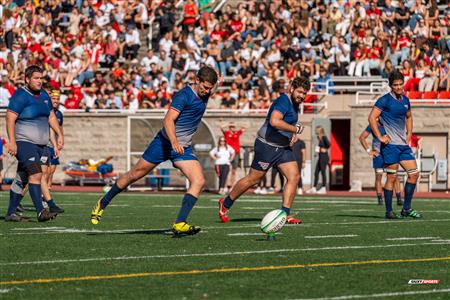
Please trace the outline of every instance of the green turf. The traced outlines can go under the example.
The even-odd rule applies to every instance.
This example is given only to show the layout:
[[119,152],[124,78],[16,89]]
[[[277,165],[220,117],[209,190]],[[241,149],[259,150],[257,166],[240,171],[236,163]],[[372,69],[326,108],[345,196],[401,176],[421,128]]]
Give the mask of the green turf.
[[[102,222],[96,226],[89,224],[90,211],[98,196],[94,194],[59,194],[54,198],[68,211],[49,223],[0,223],[0,298],[5,299],[29,299],[52,298],[87,299],[292,299],[399,293],[382,299],[450,299],[450,260],[333,266],[319,266],[325,263],[450,257],[450,200],[416,199],[413,207],[425,215],[423,220],[384,220],[384,208],[376,205],[376,200],[371,198],[324,198],[298,197],[294,209],[304,221],[303,225],[285,226],[275,242],[267,242],[257,225],[265,213],[280,206],[280,196],[245,196],[234,206],[230,215],[231,221],[226,224],[219,224],[217,214],[217,196],[203,195],[189,220],[194,224],[201,226],[204,230],[196,236],[174,238],[167,232],[178,211],[181,195],[127,194],[119,196],[105,212]],[[71,278],[120,274],[152,273],[163,272],[162,276],[147,276],[126,278],[27,284],[2,284],[1,282],[41,279]],[[300,268],[192,274],[167,274],[167,272],[312,264],[320,265]],[[408,285],[409,279],[440,279],[439,285]],[[0,193],[0,215],[6,211],[8,193]],[[433,290],[449,290],[441,293],[417,294]],[[31,204],[30,199],[24,199],[25,204]],[[338,235],[345,237],[323,237]],[[32,212],[25,214],[34,217]],[[412,238],[399,240],[395,238]]]

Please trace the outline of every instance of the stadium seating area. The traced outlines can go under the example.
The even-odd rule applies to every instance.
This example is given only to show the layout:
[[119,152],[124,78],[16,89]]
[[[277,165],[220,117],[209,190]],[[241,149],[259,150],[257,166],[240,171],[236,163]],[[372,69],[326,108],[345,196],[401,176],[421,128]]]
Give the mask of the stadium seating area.
[[168,0],[42,0],[38,1],[9,0],[0,2],[1,33],[0,50],[0,106],[6,106],[12,93],[23,84],[23,72],[28,64],[44,64],[48,84],[64,91],[63,103],[66,109],[126,109],[130,110],[167,108],[171,95],[194,77],[195,71],[205,64],[214,66],[224,78],[218,94],[221,109],[266,109],[291,78],[297,75],[307,76],[314,82],[312,92],[317,94],[350,93],[372,90],[374,82],[381,82],[397,67],[406,77],[405,91],[413,99],[448,99],[450,91],[449,65],[450,53],[450,6],[447,1],[395,0],[360,0],[315,1],[299,0],[273,1]]

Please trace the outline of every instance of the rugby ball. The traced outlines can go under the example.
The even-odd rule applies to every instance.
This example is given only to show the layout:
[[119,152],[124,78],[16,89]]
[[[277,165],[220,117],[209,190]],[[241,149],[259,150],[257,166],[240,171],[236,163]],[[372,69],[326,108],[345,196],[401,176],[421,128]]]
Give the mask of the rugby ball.
[[266,214],[261,222],[261,227],[260,225],[261,230],[265,233],[274,233],[280,231],[286,222],[287,218],[287,213],[280,209],[276,209]]

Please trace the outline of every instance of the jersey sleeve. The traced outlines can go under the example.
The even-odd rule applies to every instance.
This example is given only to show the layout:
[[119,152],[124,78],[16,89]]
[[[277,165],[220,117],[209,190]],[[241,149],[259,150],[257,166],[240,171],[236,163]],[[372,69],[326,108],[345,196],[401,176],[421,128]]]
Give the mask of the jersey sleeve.
[[63,114],[59,111],[58,111],[60,115],[60,119],[61,121],[60,126],[63,126],[64,120]]
[[212,156],[215,156],[217,153],[217,147],[215,148],[214,148],[208,153]]
[[404,96],[405,98],[405,100],[408,106],[408,110],[412,109],[411,108],[411,105],[408,97]]
[[376,107],[382,111],[385,110],[387,102],[387,97],[382,97],[378,99],[375,104],[374,107]]
[[368,125],[365,130],[367,133],[371,134],[372,133],[372,129],[371,129],[370,125]]
[[187,103],[186,103],[187,101],[185,96],[184,93],[180,92],[181,93],[177,93],[173,96],[171,105],[170,107],[175,110],[179,112],[181,112]]
[[283,116],[288,112],[290,108],[289,105],[288,101],[285,100],[288,100],[284,97],[281,97],[276,100],[275,101],[273,105],[274,105],[273,110],[276,110],[283,114]]
[[26,105],[26,100],[23,96],[16,92],[11,98],[8,107],[8,111],[10,111],[15,113],[18,115],[22,112]]

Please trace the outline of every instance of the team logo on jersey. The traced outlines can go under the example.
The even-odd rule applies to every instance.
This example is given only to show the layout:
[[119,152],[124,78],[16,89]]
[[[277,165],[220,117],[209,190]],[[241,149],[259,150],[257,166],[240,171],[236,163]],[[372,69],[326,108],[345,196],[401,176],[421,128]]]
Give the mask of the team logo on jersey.
[[32,157],[27,160],[31,161],[35,161],[35,157]]
[[270,164],[266,162],[262,162],[260,161],[259,160],[258,165],[260,165],[260,167],[264,170],[268,169],[269,165]]
[[408,105],[405,104],[404,107],[407,108],[408,108]]
[[41,162],[41,163],[45,164],[47,162],[48,158],[47,156],[42,156],[40,160]]

